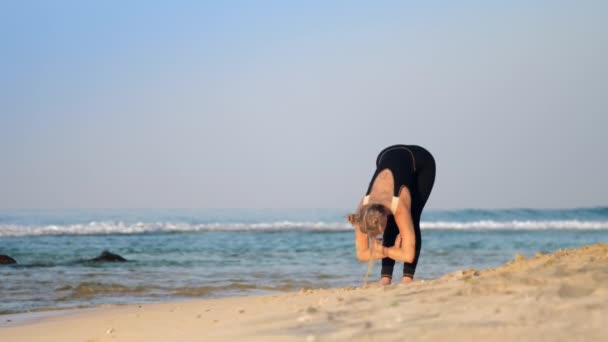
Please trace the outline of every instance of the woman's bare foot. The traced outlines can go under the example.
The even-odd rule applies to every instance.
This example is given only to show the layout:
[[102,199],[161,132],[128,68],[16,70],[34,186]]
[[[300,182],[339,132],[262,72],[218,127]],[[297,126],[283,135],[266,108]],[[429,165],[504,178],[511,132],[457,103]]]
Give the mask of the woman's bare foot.
[[385,276],[381,277],[379,284],[384,286],[386,285],[390,285],[391,283],[391,277],[390,277]]
[[408,276],[403,276],[401,283],[402,284],[408,284],[412,282],[413,280],[413,278]]

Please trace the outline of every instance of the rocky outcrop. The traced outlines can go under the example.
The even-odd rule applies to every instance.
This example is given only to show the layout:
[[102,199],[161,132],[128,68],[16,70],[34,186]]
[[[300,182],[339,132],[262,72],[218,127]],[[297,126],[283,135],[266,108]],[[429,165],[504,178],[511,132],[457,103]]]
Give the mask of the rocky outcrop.
[[15,264],[17,263],[17,261],[11,257],[7,255],[0,255],[0,265]]
[[94,262],[125,262],[128,260],[117,254],[112,253],[106,250],[107,251],[104,251],[98,256],[92,259],[87,260],[89,261]]

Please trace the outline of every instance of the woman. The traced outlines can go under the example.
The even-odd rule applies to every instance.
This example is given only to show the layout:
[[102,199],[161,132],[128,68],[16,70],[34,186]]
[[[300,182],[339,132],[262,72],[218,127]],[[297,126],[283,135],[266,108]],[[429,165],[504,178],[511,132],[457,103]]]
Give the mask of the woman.
[[348,215],[348,219],[355,227],[355,238],[357,257],[360,261],[367,261],[371,259],[382,259],[381,279],[380,283],[385,286],[391,283],[395,260],[404,262],[402,283],[407,283],[413,280],[414,275],[421,247],[420,220],[421,213],[433,187],[435,176],[435,162],[433,156],[425,149],[419,146],[411,145],[395,145],[386,148],[379,153],[376,162],[376,170],[370,182],[366,195],[358,206],[356,213]]

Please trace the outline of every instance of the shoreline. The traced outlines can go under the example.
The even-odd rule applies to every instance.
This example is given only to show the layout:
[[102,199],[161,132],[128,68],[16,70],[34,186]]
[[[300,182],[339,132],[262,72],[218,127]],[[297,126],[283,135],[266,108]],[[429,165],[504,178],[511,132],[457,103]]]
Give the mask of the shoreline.
[[70,314],[76,314],[82,312],[91,311],[103,308],[103,306],[92,306],[90,307],[67,308],[65,309],[61,308],[51,309],[45,309],[27,312],[11,313],[0,315],[0,329],[4,327],[12,327],[34,323],[49,318],[66,316]]
[[455,271],[433,280],[418,280],[406,286],[401,285],[316,289],[277,294],[176,301],[148,304],[107,305],[85,308],[2,315],[0,321],[11,316],[24,315],[9,325],[0,325],[0,340],[15,341],[135,341],[197,340],[201,339],[263,341],[390,340],[407,337],[425,341],[438,340],[458,341],[475,339],[512,340],[570,340],[573,335],[582,340],[600,340],[608,334],[605,318],[608,314],[608,243],[599,243],[575,249],[560,250],[550,254],[539,254],[529,259],[517,254],[514,260],[492,269]]

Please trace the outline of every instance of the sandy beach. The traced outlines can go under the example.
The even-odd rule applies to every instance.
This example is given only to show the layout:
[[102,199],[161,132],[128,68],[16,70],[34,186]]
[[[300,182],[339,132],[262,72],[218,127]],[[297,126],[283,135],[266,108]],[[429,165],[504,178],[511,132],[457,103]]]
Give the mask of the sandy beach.
[[516,254],[514,260],[494,269],[457,271],[434,280],[418,281],[406,286],[400,285],[326,289],[309,289],[287,294],[228,298],[141,305],[107,306],[5,324],[11,316],[0,316],[4,325],[0,330],[0,341],[285,341],[394,341],[398,340],[435,341],[444,340],[457,341],[482,340],[505,341],[523,340],[532,341],[601,341],[608,335],[608,244],[603,243],[527,258]]

